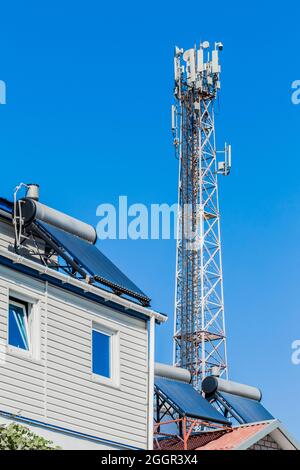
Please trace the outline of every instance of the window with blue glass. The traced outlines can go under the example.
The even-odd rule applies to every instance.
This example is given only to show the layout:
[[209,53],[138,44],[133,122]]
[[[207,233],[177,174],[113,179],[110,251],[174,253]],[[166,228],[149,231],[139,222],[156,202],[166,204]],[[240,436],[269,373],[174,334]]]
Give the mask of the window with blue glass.
[[92,373],[107,378],[111,378],[111,335],[104,333],[96,329],[92,329]]
[[9,305],[8,332],[8,344],[17,348],[28,351],[30,350],[30,339],[29,322],[29,318],[28,305],[10,300]]

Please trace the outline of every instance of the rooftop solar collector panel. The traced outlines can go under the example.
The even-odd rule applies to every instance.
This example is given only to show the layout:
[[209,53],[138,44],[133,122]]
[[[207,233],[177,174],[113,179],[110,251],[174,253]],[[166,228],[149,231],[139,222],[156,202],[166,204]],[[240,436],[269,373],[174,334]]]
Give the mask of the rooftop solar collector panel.
[[137,286],[94,245],[71,234],[41,221],[35,223],[44,230],[45,230],[48,235],[82,265],[87,272],[98,281],[113,288],[119,289],[124,293],[133,294],[143,299],[150,300]]
[[13,210],[13,204],[9,201],[3,198],[0,198],[0,210],[4,210],[6,212],[10,214],[12,214]]
[[225,400],[228,405],[242,418],[245,423],[250,423],[271,420],[275,418],[264,408],[264,407],[259,401],[224,392],[218,392],[218,395]]
[[215,409],[208,401],[203,398],[201,394],[196,391],[191,384],[156,376],[155,379],[155,386],[164,396],[168,401],[173,403],[176,408],[185,416],[211,422],[225,424],[230,424],[230,422]]

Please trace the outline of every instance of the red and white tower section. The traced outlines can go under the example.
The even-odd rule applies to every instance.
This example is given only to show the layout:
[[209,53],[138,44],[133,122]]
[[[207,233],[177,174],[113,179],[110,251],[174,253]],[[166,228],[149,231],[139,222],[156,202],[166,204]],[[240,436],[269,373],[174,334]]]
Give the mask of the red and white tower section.
[[229,175],[231,166],[231,146],[226,144],[223,152],[217,152],[216,147],[214,112],[214,105],[220,89],[220,75],[219,54],[223,47],[222,43],[216,43],[212,49],[206,40],[199,47],[184,51],[176,47],[174,60],[175,76],[175,94],[176,103],[172,108],[172,124],[176,154],[179,161],[179,177],[178,194],[179,202],[177,244],[174,352],[174,364],[191,371],[194,388],[201,390],[201,382],[205,377],[218,369],[220,376],[227,377],[227,363],[222,265],[219,204],[218,195],[218,175]]

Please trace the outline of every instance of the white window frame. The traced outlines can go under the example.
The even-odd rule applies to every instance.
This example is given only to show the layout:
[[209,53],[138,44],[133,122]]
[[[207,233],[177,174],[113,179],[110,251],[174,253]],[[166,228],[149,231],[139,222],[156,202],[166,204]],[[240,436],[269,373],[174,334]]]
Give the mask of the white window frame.
[[[40,361],[40,302],[36,299],[30,298],[16,291],[9,290],[8,297],[7,320],[7,351],[9,354],[16,355],[36,361]],[[25,310],[27,319],[26,324],[26,329],[28,337],[29,349],[27,350],[9,344],[9,307],[11,304],[22,308]]]
[[[92,322],[90,338],[91,338],[91,376],[93,381],[116,388],[120,388],[120,352],[119,331],[114,330],[103,325],[97,322]],[[102,376],[93,372],[93,342],[92,338],[94,330],[110,337],[110,352],[109,350],[110,358],[110,377]]]
[[[15,300],[10,298],[9,302],[8,317],[8,345],[11,347],[18,349],[22,349],[23,352],[30,352],[32,348],[31,347],[31,340],[30,315],[30,311],[29,304],[26,305],[25,303],[20,303]],[[20,348],[14,346],[9,343],[9,325],[10,311],[10,307],[11,305],[19,308],[22,309],[24,317],[25,328],[27,339],[26,337],[28,344],[28,349]]]

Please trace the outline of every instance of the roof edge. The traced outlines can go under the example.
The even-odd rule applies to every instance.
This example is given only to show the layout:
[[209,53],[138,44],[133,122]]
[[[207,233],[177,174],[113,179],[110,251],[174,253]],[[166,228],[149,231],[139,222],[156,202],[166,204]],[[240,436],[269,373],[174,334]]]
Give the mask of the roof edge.
[[[277,429],[274,429],[274,431],[272,431],[271,435],[277,431],[278,431],[282,434],[284,439],[292,446],[296,448],[298,450],[300,450],[300,442],[291,435],[289,431],[285,428],[279,420],[278,421],[279,424]],[[274,436],[272,436],[275,441],[278,439],[276,435]]]
[[120,305],[126,310],[132,310],[150,318],[154,317],[158,323],[163,323],[167,321],[168,317],[165,315],[152,309],[144,307],[143,306],[131,301],[120,297],[113,293],[108,292],[105,290],[87,283],[81,280],[75,279],[70,276],[55,271],[48,267],[39,264],[15,253],[0,249],[0,256],[9,260],[16,264],[20,264],[36,271],[40,274],[44,274],[55,279],[60,281],[64,284],[68,284],[81,289],[85,293],[91,293],[97,297],[101,298],[108,302],[113,302]]
[[[247,449],[262,439],[266,436],[270,434],[273,439],[282,447],[284,446],[286,448],[283,450],[292,450],[291,447],[295,449],[300,449],[299,443],[288,433],[279,420],[275,419],[270,421],[251,423],[253,425],[265,424],[265,427],[252,436],[247,439],[240,444],[235,447],[234,446],[234,450],[245,450]],[[281,442],[278,442],[280,436],[272,435],[272,434],[277,431],[283,436]],[[249,423],[248,425],[235,426],[233,429],[236,429],[242,427],[249,427]],[[287,442],[283,441],[289,441]]]

